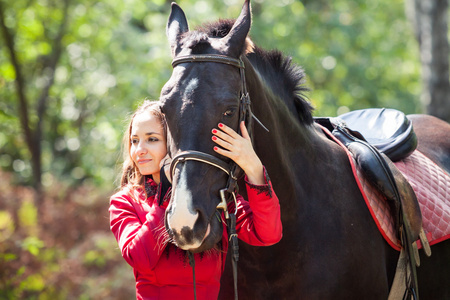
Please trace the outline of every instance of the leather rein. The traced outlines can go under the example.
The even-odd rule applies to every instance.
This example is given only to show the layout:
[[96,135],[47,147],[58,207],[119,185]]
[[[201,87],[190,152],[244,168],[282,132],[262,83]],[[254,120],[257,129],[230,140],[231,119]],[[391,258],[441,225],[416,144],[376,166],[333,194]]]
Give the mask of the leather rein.
[[[232,263],[234,283],[234,291],[235,299],[238,300],[237,279],[237,262],[239,259],[238,242],[236,230],[236,214],[237,206],[235,193],[236,195],[238,188],[237,182],[238,174],[241,170],[235,162],[228,163],[214,156],[207,153],[191,150],[180,152],[173,158],[170,167],[170,176],[173,178],[177,165],[191,160],[209,164],[225,172],[228,176],[227,186],[220,190],[221,202],[216,206],[217,210],[223,210],[227,223],[229,240],[232,251]],[[241,58],[237,59],[225,55],[205,54],[199,55],[190,55],[177,57],[172,62],[173,69],[178,65],[184,63],[208,62],[225,64],[239,68],[241,82],[239,112],[239,123],[244,120],[250,136],[252,138],[251,126],[252,116],[265,128],[252,114],[250,106],[251,104],[247,89],[245,78],[245,67]],[[196,300],[195,271],[195,261],[192,253],[188,252],[190,263],[193,269],[194,285],[194,295]],[[231,213],[228,210],[227,203],[231,201],[235,201],[235,212]],[[239,126],[236,133],[241,134]]]

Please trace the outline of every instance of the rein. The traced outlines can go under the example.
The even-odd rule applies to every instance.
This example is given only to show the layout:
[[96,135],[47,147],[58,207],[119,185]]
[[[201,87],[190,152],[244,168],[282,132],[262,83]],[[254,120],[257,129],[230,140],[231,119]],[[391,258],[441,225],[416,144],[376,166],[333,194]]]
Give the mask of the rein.
[[[234,162],[228,163],[210,154],[192,150],[188,150],[180,153],[173,157],[170,169],[170,175],[172,179],[178,164],[191,160],[197,161],[211,165],[223,171],[229,176],[226,188],[220,190],[221,201],[216,208],[223,210],[226,218],[230,245],[232,253],[232,263],[234,283],[234,291],[235,299],[238,300],[237,279],[237,261],[239,260],[238,241],[236,230],[236,214],[237,206],[235,194],[238,188],[237,181],[237,175],[240,171],[239,166]],[[244,120],[250,137],[252,137],[251,122],[253,118],[268,131],[256,117],[252,114],[250,106],[251,104],[247,89],[245,78],[245,67],[241,58],[237,59],[223,55],[214,55],[203,54],[201,55],[190,55],[177,57],[172,62],[173,68],[180,64],[185,63],[208,62],[225,64],[236,67],[240,70],[241,87],[240,92],[239,119],[239,123]],[[195,282],[195,262],[191,253],[192,257],[190,260],[193,269],[194,283],[194,295],[196,299]],[[228,210],[227,203],[234,200],[235,204],[235,212],[231,213]],[[237,133],[241,134],[239,126]]]

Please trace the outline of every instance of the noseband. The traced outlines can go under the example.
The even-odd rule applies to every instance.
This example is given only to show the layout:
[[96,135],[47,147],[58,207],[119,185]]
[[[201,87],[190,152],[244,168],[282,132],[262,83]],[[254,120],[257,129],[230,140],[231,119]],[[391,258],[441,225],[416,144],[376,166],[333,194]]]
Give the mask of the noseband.
[[[223,210],[227,221],[230,244],[232,251],[232,262],[234,282],[234,289],[235,299],[238,300],[237,283],[237,262],[239,258],[236,228],[236,218],[235,214],[237,207],[235,193],[237,190],[237,174],[240,170],[237,164],[233,161],[229,164],[222,160],[212,155],[202,152],[191,150],[180,152],[173,158],[170,168],[170,176],[173,178],[176,167],[179,163],[183,163],[189,160],[197,161],[211,165],[223,171],[229,176],[226,188],[220,190],[221,201],[216,208]],[[218,63],[229,65],[239,68],[240,72],[241,85],[240,92],[239,119],[239,123],[245,121],[248,133],[252,138],[251,123],[253,117],[250,106],[251,102],[247,90],[245,78],[245,67],[241,58],[237,59],[223,55],[192,55],[177,57],[172,62],[172,66],[174,67],[182,63],[207,62]],[[189,252],[190,259],[190,263],[193,268],[194,284],[194,294],[196,297],[195,286],[195,261],[191,252]],[[229,213],[227,207],[227,203],[233,199],[235,203],[235,213]],[[241,134],[239,126],[236,133]],[[259,120],[255,119],[261,124]]]

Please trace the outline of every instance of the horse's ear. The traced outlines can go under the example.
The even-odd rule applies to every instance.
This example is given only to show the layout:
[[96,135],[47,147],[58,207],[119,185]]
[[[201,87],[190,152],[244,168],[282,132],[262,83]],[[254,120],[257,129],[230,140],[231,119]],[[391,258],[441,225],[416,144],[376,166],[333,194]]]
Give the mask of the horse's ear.
[[176,51],[177,46],[179,41],[179,36],[185,32],[189,31],[188,23],[185,15],[183,9],[174,2],[172,2],[171,7],[171,11],[166,28],[166,33],[172,52],[172,57],[175,57]]
[[224,37],[223,40],[227,46],[229,54],[236,57],[240,56],[243,50],[245,43],[245,41],[251,26],[251,13],[250,0],[246,0],[244,4],[240,14],[227,36]]

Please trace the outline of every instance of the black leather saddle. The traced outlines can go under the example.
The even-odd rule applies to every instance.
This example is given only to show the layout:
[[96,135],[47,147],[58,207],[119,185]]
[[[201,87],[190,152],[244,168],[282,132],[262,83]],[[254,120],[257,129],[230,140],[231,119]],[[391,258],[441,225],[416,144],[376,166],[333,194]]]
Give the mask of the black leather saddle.
[[404,113],[394,109],[376,108],[369,108],[371,109],[358,110],[347,113],[334,118],[315,118],[316,122],[325,127],[339,140],[346,146],[353,155],[357,163],[369,181],[398,208],[393,210],[398,211],[399,194],[392,171],[392,161],[397,161],[407,157],[417,148],[417,138],[413,130],[412,123],[406,117]]
[[366,109],[354,111],[338,116],[346,125],[349,128],[360,133],[367,142],[389,157],[394,162],[406,157],[410,155],[417,147],[417,138],[414,132],[411,121],[407,119],[404,113],[395,109],[377,108]]
[[349,130],[357,138],[366,142],[377,149],[380,152],[385,154],[392,161],[398,161],[410,155],[417,148],[417,138],[414,132],[411,121],[407,119],[404,113],[395,109],[377,108],[368,108],[370,109],[357,110],[346,113],[334,118],[324,117],[315,117],[314,121],[325,127],[332,132],[336,128],[337,124]]

